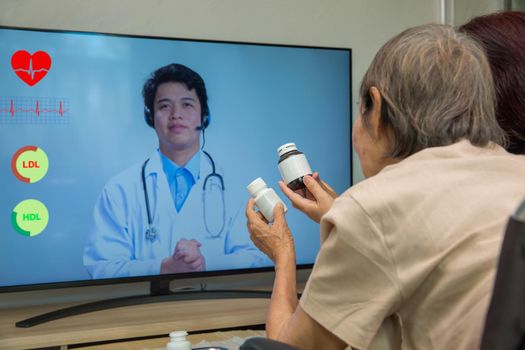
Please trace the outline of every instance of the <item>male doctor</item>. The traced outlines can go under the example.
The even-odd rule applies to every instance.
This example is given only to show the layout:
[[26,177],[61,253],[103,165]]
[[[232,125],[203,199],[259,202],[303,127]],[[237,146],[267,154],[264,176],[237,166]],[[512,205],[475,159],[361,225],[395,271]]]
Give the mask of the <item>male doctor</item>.
[[[135,165],[114,177],[105,185],[94,207],[94,227],[89,236],[84,252],[84,264],[92,278],[106,278],[178,273],[212,270],[259,267],[269,263],[252,244],[247,233],[241,229],[233,229],[241,203],[231,213],[226,206],[223,176],[218,174],[212,157],[201,148],[200,137],[209,123],[209,111],[204,81],[199,74],[182,64],[170,64],[153,72],[143,87],[146,124],[155,129],[160,145],[145,162]],[[215,197],[214,206],[207,203],[210,197]],[[214,223],[209,221],[210,217],[217,219]]]

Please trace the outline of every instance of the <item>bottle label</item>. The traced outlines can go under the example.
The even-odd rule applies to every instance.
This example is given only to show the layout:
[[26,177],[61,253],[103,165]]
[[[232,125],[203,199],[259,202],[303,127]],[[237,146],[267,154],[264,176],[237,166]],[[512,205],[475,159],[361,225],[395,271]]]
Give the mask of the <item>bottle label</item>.
[[256,198],[256,205],[259,209],[265,218],[270,222],[272,222],[274,218],[273,212],[274,208],[277,203],[282,203],[285,212],[288,210],[285,204],[273,189],[269,189],[264,192],[264,194]]
[[312,171],[304,154],[298,154],[288,158],[283,161],[278,165],[281,176],[284,182],[287,184],[295,180],[295,179],[303,177],[303,176],[312,174]]

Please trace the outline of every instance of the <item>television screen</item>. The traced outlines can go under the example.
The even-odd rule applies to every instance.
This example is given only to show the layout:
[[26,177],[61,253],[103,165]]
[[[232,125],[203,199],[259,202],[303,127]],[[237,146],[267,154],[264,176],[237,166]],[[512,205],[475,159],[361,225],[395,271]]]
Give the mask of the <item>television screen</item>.
[[272,264],[250,241],[246,226],[245,209],[248,198],[247,185],[260,176],[288,205],[287,220],[295,237],[298,265],[306,266],[314,262],[319,246],[319,226],[294,208],[279,190],[278,147],[291,141],[305,154],[312,169],[340,193],[351,185],[351,51],[347,49],[219,42],[0,27],[0,164],[1,174],[0,291],[150,279],[164,275],[170,278],[268,270]]

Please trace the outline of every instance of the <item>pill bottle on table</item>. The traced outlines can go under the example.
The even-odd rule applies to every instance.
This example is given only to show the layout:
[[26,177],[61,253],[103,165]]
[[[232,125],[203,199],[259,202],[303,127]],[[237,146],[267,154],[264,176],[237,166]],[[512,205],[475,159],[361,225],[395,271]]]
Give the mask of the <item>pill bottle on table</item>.
[[189,334],[185,331],[174,331],[169,334],[170,338],[170,342],[166,344],[166,350],[192,350],[191,344],[188,340],[187,342],[186,336]]

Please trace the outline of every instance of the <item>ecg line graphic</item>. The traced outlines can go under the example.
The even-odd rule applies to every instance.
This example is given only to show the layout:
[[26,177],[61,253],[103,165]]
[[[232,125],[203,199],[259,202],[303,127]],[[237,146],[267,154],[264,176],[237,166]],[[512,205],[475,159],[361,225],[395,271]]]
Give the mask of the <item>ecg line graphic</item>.
[[38,100],[36,100],[35,108],[33,109],[15,108],[13,100],[11,98],[10,102],[10,106],[8,110],[4,109],[0,109],[0,113],[10,112],[8,113],[13,117],[16,115],[14,114],[19,112],[24,113],[34,113],[39,118],[41,113],[58,113],[59,116],[63,117],[68,110],[63,110],[63,104],[61,100],[59,102],[59,109],[41,109],[40,104]]
[[54,97],[2,97],[0,95],[0,124],[62,124],[68,122],[70,109],[68,100]]
[[21,68],[17,69],[14,69],[15,72],[20,72],[29,73],[31,77],[31,80],[34,80],[34,74],[38,72],[49,72],[49,70],[48,69],[40,68],[42,69],[33,70],[33,60],[31,57],[30,62],[30,64],[29,69],[25,69]]

